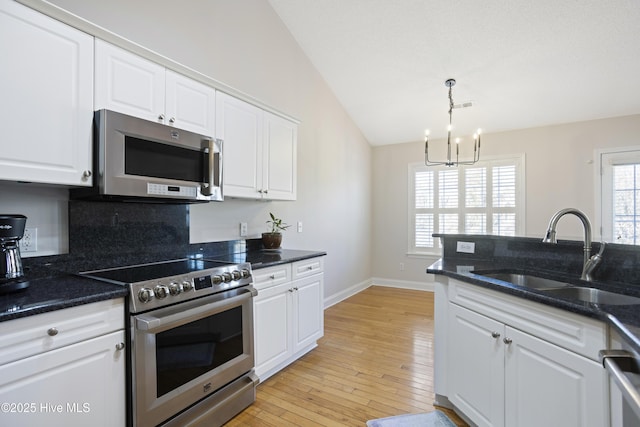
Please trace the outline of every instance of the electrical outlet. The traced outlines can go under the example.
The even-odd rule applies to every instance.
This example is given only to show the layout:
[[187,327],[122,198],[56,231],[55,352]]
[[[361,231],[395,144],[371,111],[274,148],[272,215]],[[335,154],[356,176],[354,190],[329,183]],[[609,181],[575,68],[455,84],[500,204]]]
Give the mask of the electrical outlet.
[[23,252],[37,252],[37,228],[33,228],[25,228],[23,238],[19,241],[20,251]]
[[241,222],[240,225],[240,236],[242,237],[246,237],[248,233],[248,226],[246,222]]
[[303,222],[299,221],[297,223],[297,231],[298,233],[302,233],[302,223]]
[[457,252],[461,253],[465,253],[472,254],[475,252],[475,242],[470,242],[458,241],[457,244]]

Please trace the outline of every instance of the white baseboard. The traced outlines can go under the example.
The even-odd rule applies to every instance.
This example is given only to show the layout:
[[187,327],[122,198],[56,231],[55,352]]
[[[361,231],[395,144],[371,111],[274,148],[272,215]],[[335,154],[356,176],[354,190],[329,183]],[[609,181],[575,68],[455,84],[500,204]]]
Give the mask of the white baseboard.
[[324,300],[324,308],[326,309],[366,289],[372,285],[372,281],[373,280],[369,279],[362,282],[352,286],[340,292],[329,297]]
[[434,292],[434,283],[431,281],[420,282],[412,281],[408,281],[393,279],[376,278],[372,278],[373,286],[381,286],[416,290]]
[[326,309],[372,286],[381,286],[416,290],[434,292],[434,282],[429,281],[425,282],[405,281],[401,280],[377,278],[372,278],[352,286],[340,292],[329,297],[324,300],[324,308]]

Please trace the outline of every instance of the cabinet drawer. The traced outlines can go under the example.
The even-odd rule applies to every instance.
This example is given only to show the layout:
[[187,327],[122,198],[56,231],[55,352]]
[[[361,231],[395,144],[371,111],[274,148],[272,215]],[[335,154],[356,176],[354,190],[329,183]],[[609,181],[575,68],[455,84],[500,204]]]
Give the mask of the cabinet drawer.
[[33,355],[41,353],[82,341],[118,330],[124,329],[124,298],[103,301],[12,320],[0,322],[0,365]]
[[598,351],[607,346],[606,336],[606,327],[603,322],[553,307],[476,286],[449,279],[449,297],[450,301],[499,321],[527,333],[594,360],[598,361]]
[[253,270],[254,287],[259,290],[291,281],[291,264],[284,264],[276,266],[262,269]]
[[303,278],[315,274],[323,272],[323,267],[324,257],[318,257],[310,259],[294,262],[292,265],[292,269],[293,279]]

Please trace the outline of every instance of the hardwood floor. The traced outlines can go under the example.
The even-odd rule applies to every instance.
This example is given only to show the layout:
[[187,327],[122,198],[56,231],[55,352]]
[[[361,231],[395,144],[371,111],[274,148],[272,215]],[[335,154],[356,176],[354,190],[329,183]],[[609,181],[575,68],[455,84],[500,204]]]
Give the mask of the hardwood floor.
[[[433,410],[433,293],[374,286],[325,310],[325,336],[320,340],[317,348],[258,386],[256,402],[229,422],[225,426],[364,426],[367,420],[407,413],[429,412]],[[467,426],[453,412],[444,410],[458,426]]]

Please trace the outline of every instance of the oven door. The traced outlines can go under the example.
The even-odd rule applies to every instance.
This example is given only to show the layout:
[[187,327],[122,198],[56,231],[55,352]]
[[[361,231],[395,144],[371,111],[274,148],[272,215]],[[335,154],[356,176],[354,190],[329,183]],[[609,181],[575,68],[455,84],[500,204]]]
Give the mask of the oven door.
[[132,316],[132,355],[133,419],[136,427],[155,426],[186,409],[242,375],[252,370],[254,366],[253,331],[253,309],[252,298],[257,293],[251,285],[175,305]]

